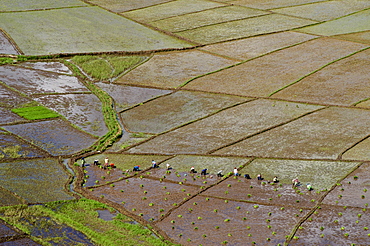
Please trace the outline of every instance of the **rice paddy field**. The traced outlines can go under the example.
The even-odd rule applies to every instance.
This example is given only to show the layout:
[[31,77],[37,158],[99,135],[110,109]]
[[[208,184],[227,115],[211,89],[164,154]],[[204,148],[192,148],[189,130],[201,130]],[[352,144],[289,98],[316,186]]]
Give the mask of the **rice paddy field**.
[[99,245],[103,246],[140,245],[155,246],[272,245],[370,245],[369,180],[370,162],[370,68],[370,2],[365,0],[152,0],[128,1],[110,0],[70,0],[64,1],[2,0],[0,6],[0,246],[47,245]]

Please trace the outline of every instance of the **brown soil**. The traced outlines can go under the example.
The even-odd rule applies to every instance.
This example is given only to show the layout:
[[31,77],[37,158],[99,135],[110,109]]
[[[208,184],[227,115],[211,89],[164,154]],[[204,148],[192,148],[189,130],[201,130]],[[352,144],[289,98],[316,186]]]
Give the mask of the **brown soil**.
[[195,79],[183,88],[212,92],[227,93],[236,95],[251,96],[267,96],[272,93],[314,71],[329,63],[359,50],[365,47],[365,45],[344,41],[327,38],[310,40],[302,44],[281,50],[269,55],[258,58],[245,63],[210,75]]
[[298,104],[292,103],[260,99],[227,109],[209,117],[156,137],[151,140],[129,150],[128,152],[133,153],[190,154],[204,154],[241,139],[282,123],[310,112],[319,108],[319,106]]
[[194,51],[178,52],[174,52],[156,55],[148,61],[132,71],[118,79],[115,83],[164,88],[175,88],[192,78],[236,63],[237,62],[224,58],[195,50]]
[[112,202],[123,207],[125,209],[137,216],[142,214],[143,219],[149,221],[152,217],[155,221],[161,218],[161,214],[165,215],[167,213],[172,209],[176,207],[187,198],[195,194],[199,191],[199,186],[181,185],[176,183],[147,178],[137,178],[136,177],[116,182],[113,184],[93,188],[92,194],[96,196]]
[[369,49],[339,61],[317,72],[284,90],[273,95],[272,98],[278,98],[287,100],[302,101],[321,104],[336,105],[349,106],[364,99],[368,98],[370,91],[369,85],[370,80],[367,72],[370,68],[370,51]]
[[284,125],[245,140],[229,147],[216,152],[217,154],[248,155],[254,155],[266,157],[294,158],[315,159],[337,159],[342,153],[353,145],[367,136],[370,129],[367,123],[370,118],[370,112],[367,110],[362,110],[338,108],[333,107],[319,111]]
[[163,220],[155,224],[172,238],[177,239],[177,241],[183,245],[219,245],[226,240],[229,245],[244,245],[254,242],[258,245],[275,245],[284,243],[284,237],[290,233],[290,229],[309,211],[300,209],[293,207],[286,207],[282,210],[280,206],[273,206],[259,205],[252,203],[233,201],[226,201],[222,199],[210,198],[207,200],[205,196],[198,196],[188,201],[182,206]]
[[302,224],[302,229],[298,229],[296,235],[297,238],[292,240],[289,245],[356,245],[368,245],[369,243],[368,227],[369,227],[370,214],[362,209],[351,207],[347,208],[332,206],[324,206],[315,213],[311,215],[309,219]]
[[341,182],[337,185],[335,189],[328,194],[323,201],[324,204],[333,205],[344,206],[348,206],[362,208],[367,208],[366,204],[370,204],[370,180],[369,176],[370,168],[370,163],[363,163],[358,169],[353,172]]

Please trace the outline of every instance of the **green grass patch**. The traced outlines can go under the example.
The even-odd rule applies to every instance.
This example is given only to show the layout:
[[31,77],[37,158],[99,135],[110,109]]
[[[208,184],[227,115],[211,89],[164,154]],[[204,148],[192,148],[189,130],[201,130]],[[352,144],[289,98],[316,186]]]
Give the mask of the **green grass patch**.
[[86,56],[76,56],[71,59],[71,61],[83,70],[87,74],[94,79],[101,80],[105,80],[116,77],[125,71],[135,66],[144,60],[147,57],[137,56],[107,56],[109,55],[97,56],[88,55]]
[[14,60],[12,58],[6,57],[2,57],[4,58],[0,58],[0,65],[10,64],[14,63]]
[[52,110],[47,108],[43,106],[32,106],[30,107],[16,108],[11,110],[12,112],[17,114],[22,117],[29,120],[34,120],[51,118],[55,118],[60,116],[60,115]]
[[[97,210],[102,210],[109,209],[112,213],[113,209],[108,207],[104,204],[92,200],[84,199],[70,201],[60,201],[48,203],[41,205],[30,206],[22,205],[0,208],[0,217],[9,223],[22,230],[23,232],[31,234],[34,229],[45,230],[53,230],[46,226],[50,224],[58,225],[62,224],[70,227],[83,233],[93,242],[97,245],[137,245],[158,246],[173,245],[164,242],[150,234],[153,232],[139,224],[131,224],[132,220],[121,214],[117,214],[112,220],[106,221],[99,218]],[[60,240],[60,238],[53,238],[49,236],[41,239],[45,244],[51,241]],[[45,222],[45,227],[38,222],[46,217],[50,218]],[[39,227],[35,229],[35,223]]]
[[[23,155],[19,153],[21,151],[22,147],[18,145],[14,145],[16,146],[0,147],[0,159],[4,158],[5,156],[9,156],[11,158],[18,158],[23,156]],[[5,154],[2,154],[3,153]]]

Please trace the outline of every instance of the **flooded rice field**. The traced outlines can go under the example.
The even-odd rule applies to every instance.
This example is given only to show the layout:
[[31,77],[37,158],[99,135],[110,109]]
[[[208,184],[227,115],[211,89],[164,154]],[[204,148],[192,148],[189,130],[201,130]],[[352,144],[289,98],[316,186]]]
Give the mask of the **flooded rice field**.
[[[202,0],[108,1],[88,1],[70,0],[61,2],[3,0],[0,10],[0,116],[0,245],[133,245],[156,246],[181,245],[370,245],[369,198],[370,145],[369,49],[369,1],[280,0],[223,0],[216,2]],[[46,114],[40,108],[53,110]]]

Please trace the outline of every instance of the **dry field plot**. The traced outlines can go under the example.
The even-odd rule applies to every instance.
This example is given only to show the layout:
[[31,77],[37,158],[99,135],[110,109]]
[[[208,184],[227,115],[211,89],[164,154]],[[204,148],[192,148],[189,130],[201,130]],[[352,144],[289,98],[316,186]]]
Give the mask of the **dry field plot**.
[[368,21],[370,17],[370,10],[368,9],[338,19],[326,22],[316,25],[299,29],[297,30],[306,33],[317,35],[330,36],[357,32],[368,31],[370,28],[370,22]]
[[178,52],[167,53],[154,55],[151,59],[134,70],[128,73],[117,80],[116,83],[125,84],[144,86],[166,88],[175,88],[186,82],[188,80],[196,76],[202,75],[231,65],[236,63],[236,61],[219,57],[211,54],[195,50],[196,51]]
[[197,43],[204,44],[209,44],[236,39],[276,32],[284,31],[316,23],[316,22],[304,19],[276,14],[272,14],[241,20],[239,20],[197,28],[179,32],[176,32],[176,34]]
[[87,4],[82,1],[76,0],[51,1],[47,0],[19,0],[15,1],[11,0],[2,0],[1,3],[0,8],[0,12],[22,11],[38,10],[51,9],[57,8],[76,7],[88,6]]
[[369,72],[370,68],[370,49],[366,50],[344,59],[338,61],[307,77],[295,84],[273,95],[272,97],[276,98],[322,104],[348,106],[352,105],[369,97],[370,91],[369,83],[370,84]]
[[367,46],[360,44],[327,38],[321,38],[308,41],[304,43],[272,53],[268,55],[249,61],[240,65],[198,78],[188,83],[184,88],[198,90],[248,96],[266,96],[290,84],[336,60],[360,50]]
[[159,136],[129,150],[130,153],[151,153],[174,154],[204,154],[213,150],[232,143],[241,139],[249,135],[252,135],[269,128],[316,110],[321,107],[303,104],[289,103],[262,99],[246,103],[220,112],[212,116]]
[[341,154],[358,142],[368,136],[370,130],[370,126],[368,123],[370,119],[370,110],[339,108],[332,107],[319,111],[298,119],[282,126],[267,131],[215,152],[217,154],[269,157],[311,159],[335,159],[340,158]]
[[84,131],[90,134],[97,136],[102,136],[108,132],[108,129],[104,121],[104,117],[102,113],[101,103],[97,97],[93,94],[69,94],[65,95],[51,95],[37,96],[33,99],[46,107],[51,109],[57,112],[64,117],[70,122]]
[[290,7],[278,9],[274,9],[273,12],[304,18],[313,20],[318,21],[326,21],[334,19],[351,14],[356,12],[370,7],[370,2],[366,0],[355,1],[351,0],[344,0],[340,1],[326,1],[310,4]]
[[[55,9],[47,11],[37,11],[4,13],[0,13],[0,19],[3,19],[2,27],[13,39],[24,53],[28,55],[39,55],[63,53],[109,52],[120,50],[131,51],[166,49],[170,48],[179,49],[186,47],[191,47],[191,45],[185,42],[158,32],[143,26],[137,23],[97,7],[79,7],[77,8],[69,8]],[[40,21],[44,22],[42,26],[38,25]]]
[[129,131],[134,132],[156,133],[160,133],[189,122],[199,119],[223,109],[246,101],[246,98],[232,96],[212,94],[208,93],[180,91],[175,93],[162,97],[139,106],[124,112],[120,114],[124,125]]
[[354,33],[339,35],[333,37],[337,38],[350,41],[362,43],[370,45],[370,31],[365,31],[363,32]]
[[355,160],[370,160],[370,152],[368,151],[370,147],[370,139],[368,136],[368,138],[361,142],[356,145],[344,153],[343,152],[342,159]]
[[168,18],[152,22],[150,24],[160,29],[172,32],[178,32],[209,25],[242,19],[253,17],[261,15],[269,14],[269,12],[262,11],[243,7],[237,6],[224,6],[226,7],[221,7],[202,11]]
[[30,160],[20,160],[9,162],[4,162],[0,163],[0,170],[1,186],[16,194],[20,197],[24,199],[29,203],[43,203],[52,201],[73,199],[74,198],[65,191],[64,186],[68,180],[69,176],[67,172],[62,168],[56,159],[34,159]]
[[148,7],[155,5],[170,2],[173,0],[145,0],[131,1],[111,0],[88,0],[90,3],[98,5],[113,12],[119,13],[121,12]]
[[131,19],[142,22],[151,22],[171,17],[176,16],[182,15],[194,12],[198,12],[203,10],[215,8],[225,6],[224,4],[218,3],[212,1],[202,0],[180,0],[176,1],[171,1],[167,3],[160,4],[153,6],[136,10],[126,12],[121,14]]
[[228,1],[228,3],[245,6],[253,8],[262,9],[272,9],[286,7],[298,5],[302,5],[311,3],[327,1],[325,0],[231,0],[233,1]]
[[316,38],[317,36],[310,35],[294,32],[279,32],[281,33],[268,34],[244,39],[221,43],[206,46],[199,49],[203,50],[240,60],[246,60],[250,59],[278,50],[310,40]]

